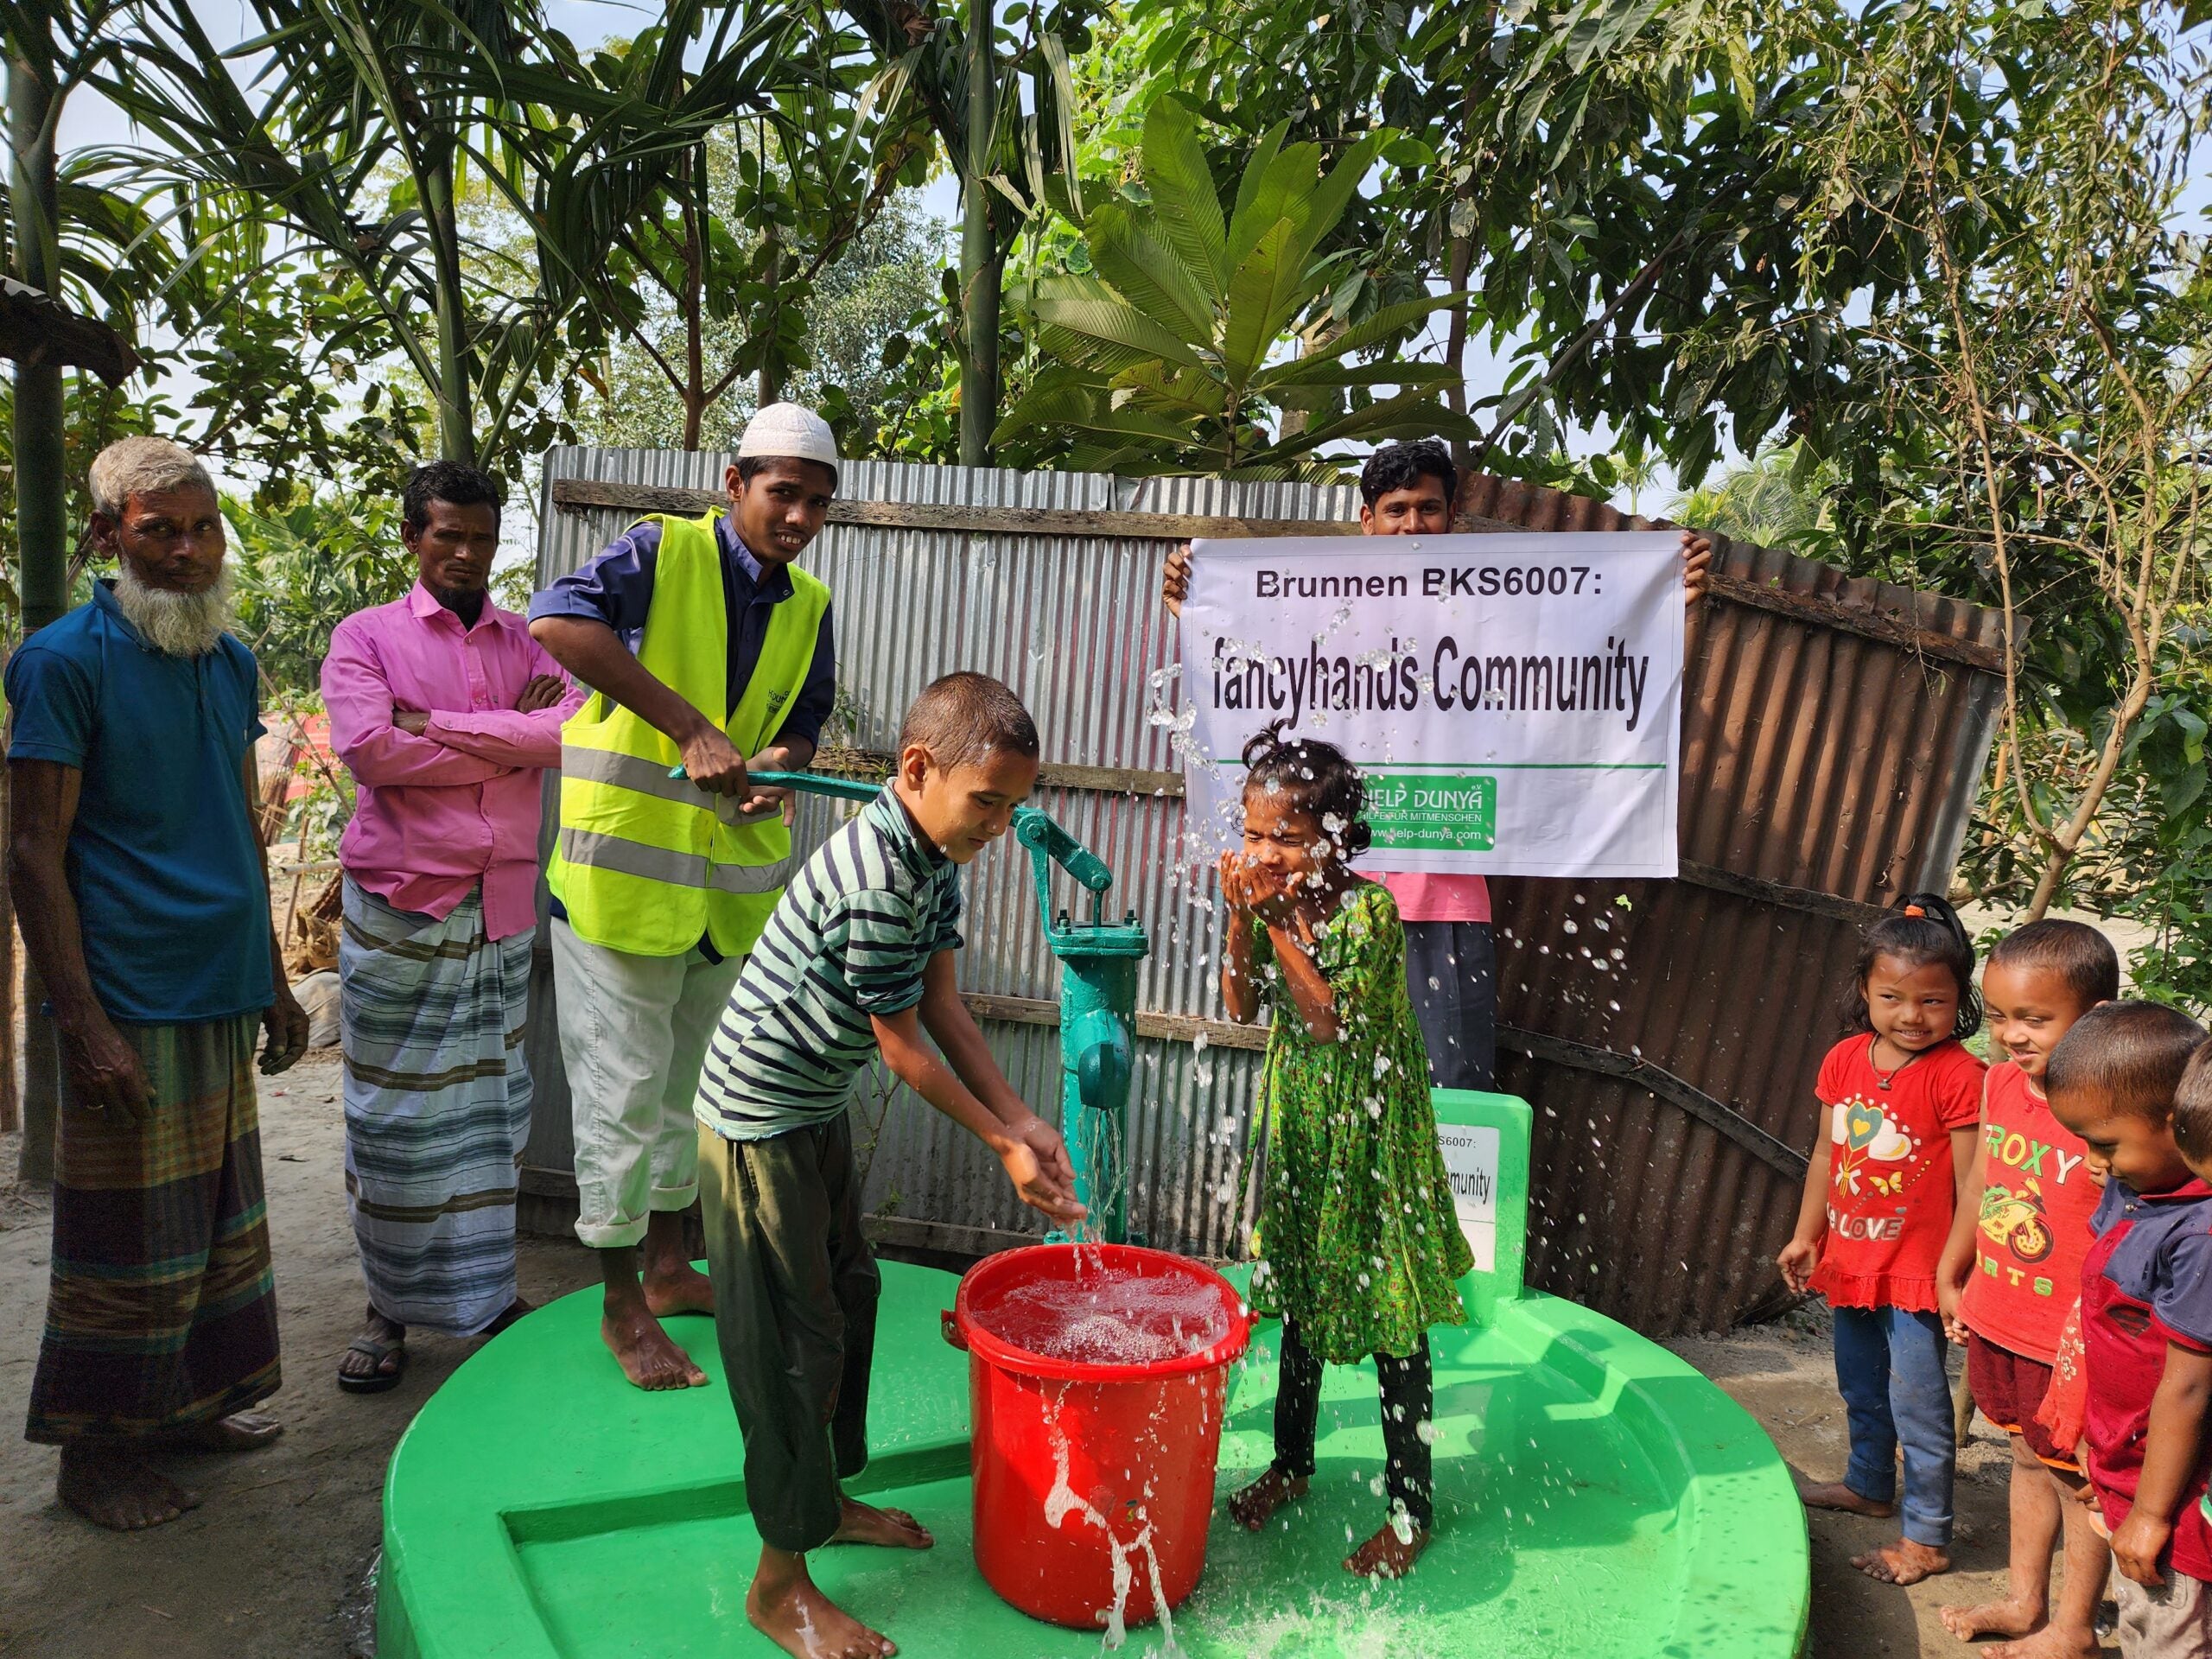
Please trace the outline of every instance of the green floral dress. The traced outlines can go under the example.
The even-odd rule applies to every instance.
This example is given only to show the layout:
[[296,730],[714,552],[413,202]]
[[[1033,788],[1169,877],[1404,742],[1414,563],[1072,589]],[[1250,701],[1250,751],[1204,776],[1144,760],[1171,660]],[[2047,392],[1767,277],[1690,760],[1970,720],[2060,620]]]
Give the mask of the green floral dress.
[[1333,990],[1340,1039],[1327,1044],[1312,1039],[1281,976],[1264,926],[1256,921],[1254,959],[1273,1018],[1259,1106],[1268,1123],[1265,1185],[1251,1301],[1259,1311],[1294,1319],[1307,1350],[1330,1363],[1352,1363],[1371,1354],[1410,1355],[1427,1326],[1466,1322],[1455,1281],[1473,1265],[1451,1197],[1431,1103],[1427,1059],[1407,989],[1404,931],[1390,893],[1378,884],[1362,882],[1318,932],[1312,950],[1316,966]]

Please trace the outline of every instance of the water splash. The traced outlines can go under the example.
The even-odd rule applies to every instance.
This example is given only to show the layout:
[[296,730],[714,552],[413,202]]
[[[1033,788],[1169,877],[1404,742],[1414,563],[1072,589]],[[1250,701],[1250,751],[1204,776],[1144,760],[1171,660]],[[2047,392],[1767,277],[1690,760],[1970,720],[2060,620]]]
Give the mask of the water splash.
[[1106,1272],[1102,1258],[1086,1262],[1084,1255],[1097,1254],[1078,1243],[1076,1285],[1045,1281],[1019,1286],[973,1314],[979,1325],[1003,1341],[1041,1357],[1078,1363],[1151,1364],[1205,1351],[1228,1337],[1231,1323],[1217,1289],[1180,1276],[1142,1277]]
[[1072,1448],[1060,1417],[1067,1385],[1064,1384],[1047,1399],[1044,1417],[1054,1459],[1054,1482],[1046,1498],[1043,1513],[1048,1525],[1058,1531],[1071,1515],[1103,1533],[1109,1553],[1111,1602],[1094,1613],[1103,1628],[1102,1650],[1118,1650],[1127,1640],[1127,1605],[1135,1583],[1135,1560],[1141,1556],[1146,1566],[1148,1588],[1160,1627],[1160,1659],[1185,1659],[1175,1637],[1173,1614],[1167,1604],[1153,1539],[1154,1528],[1143,1503],[1133,1505],[1138,1531],[1124,1541],[1103,1514],[1074,1491],[1070,1479]]

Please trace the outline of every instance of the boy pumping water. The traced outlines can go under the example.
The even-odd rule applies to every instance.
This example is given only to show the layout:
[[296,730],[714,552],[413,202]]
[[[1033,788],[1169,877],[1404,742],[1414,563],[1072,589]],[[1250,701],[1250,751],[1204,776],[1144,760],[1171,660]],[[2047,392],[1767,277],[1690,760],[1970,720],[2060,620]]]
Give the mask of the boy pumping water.
[[805,1553],[837,1541],[925,1549],[933,1540],[912,1515],[856,1503],[842,1488],[866,1464],[866,1413],[880,1278],[861,1229],[862,1198],[846,1109],[852,1077],[880,1050],[893,1073],[996,1154],[1023,1201],[1064,1226],[1083,1217],[1061,1136],[1031,1111],[1003,1077],[956,989],[953,956],[961,944],[959,870],[1005,831],[1038,778],[1039,743],[1032,719],[1009,689],[978,673],[954,673],[930,684],[904,717],[893,783],[819,848],[786,891],[739,977],[709,1052],[696,1099],[702,1194],[719,1348],[745,1444],[746,1493],[764,1546],[746,1605],[752,1624],[797,1659],[883,1659],[896,1645],[832,1603],[810,1580]]

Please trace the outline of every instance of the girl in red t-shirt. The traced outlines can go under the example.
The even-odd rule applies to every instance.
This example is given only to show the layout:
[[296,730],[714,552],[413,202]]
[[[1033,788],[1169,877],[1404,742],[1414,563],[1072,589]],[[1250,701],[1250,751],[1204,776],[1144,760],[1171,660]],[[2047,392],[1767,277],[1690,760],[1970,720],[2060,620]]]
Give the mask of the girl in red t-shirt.
[[1815,1086],[1821,1117],[1795,1234],[1777,1261],[1790,1289],[1820,1289],[1834,1307],[1837,1376],[1849,1423],[1850,1459],[1843,1482],[1803,1489],[1807,1504],[1884,1517],[1896,1513],[1896,1452],[1903,1443],[1905,1469],[1901,1541],[1854,1558],[1853,1565],[1874,1578],[1905,1585],[1948,1569],[1956,1448],[1936,1276],[1974,1148],[1984,1065],[1961,1045],[1980,1025],[1972,945],[1949,905],[1936,894],[1915,894],[1866,934],[1845,1001],[1847,1035],[1825,1058]]

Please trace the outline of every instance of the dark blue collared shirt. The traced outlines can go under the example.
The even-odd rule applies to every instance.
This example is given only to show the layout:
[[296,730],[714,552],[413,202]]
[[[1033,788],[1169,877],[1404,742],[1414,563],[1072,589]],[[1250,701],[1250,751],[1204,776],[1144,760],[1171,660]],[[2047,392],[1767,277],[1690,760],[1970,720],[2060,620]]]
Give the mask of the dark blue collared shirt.
[[2100,1238],[2125,1224],[2127,1230],[2110,1254],[2102,1273],[2123,1297],[2148,1307],[2165,1329],[2200,1349],[2212,1351],[2212,1187],[2196,1179],[2171,1192],[2142,1195],[2115,1177],[2110,1179],[2091,1223],[2092,1234]]
[[[640,645],[652,597],[662,530],[658,521],[637,523],[587,564],[532,596],[529,619],[574,615],[601,621],[614,630],[634,655]],[[753,557],[725,514],[715,520],[726,610],[728,649],[727,713],[736,707],[760,660],[775,606],[794,594],[789,571],[780,565],[765,568]],[[805,683],[778,730],[778,741],[798,738],[815,744],[835,702],[835,661],[831,612],[825,608]]]

